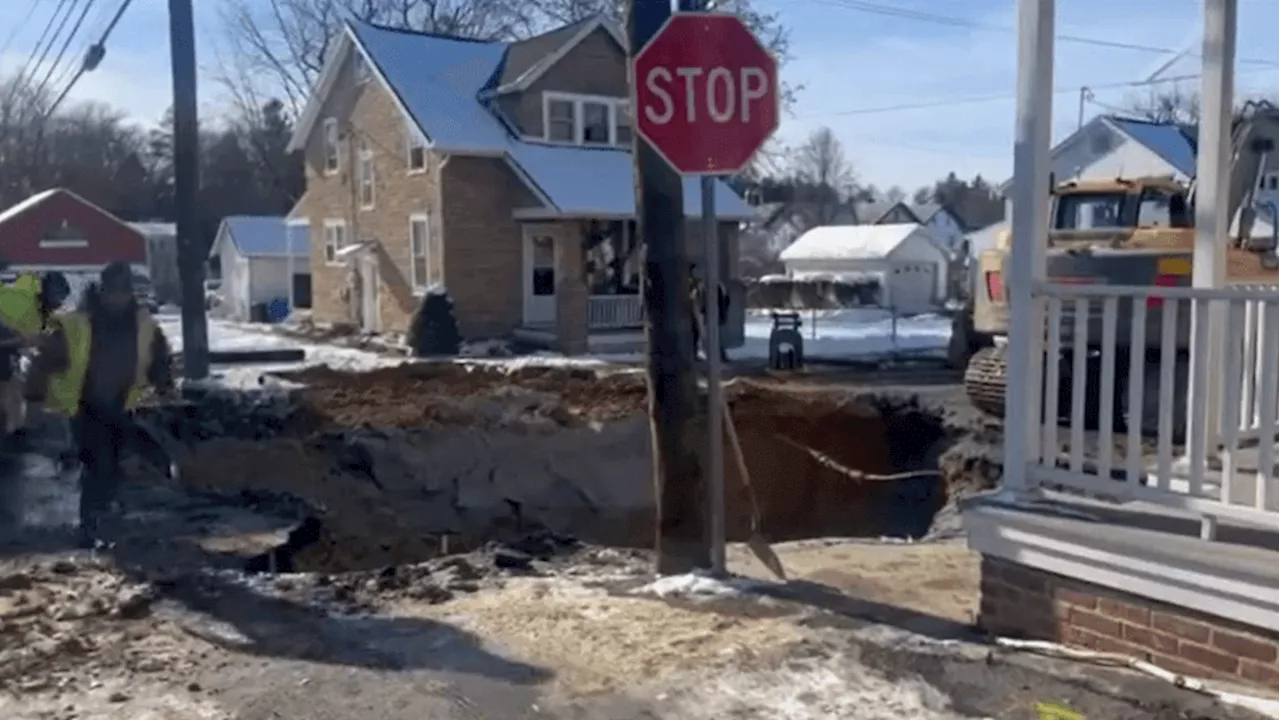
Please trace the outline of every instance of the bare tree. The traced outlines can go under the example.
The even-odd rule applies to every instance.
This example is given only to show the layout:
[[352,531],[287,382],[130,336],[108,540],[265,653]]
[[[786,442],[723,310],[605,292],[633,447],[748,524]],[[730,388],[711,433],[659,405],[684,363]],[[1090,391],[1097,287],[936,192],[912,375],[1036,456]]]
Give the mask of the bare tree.
[[344,18],[350,17],[367,22],[410,30],[442,33],[484,40],[511,39],[529,34],[534,26],[536,9],[519,0],[227,0],[221,13],[224,26],[221,79],[240,111],[264,107],[266,98],[282,97],[296,118],[321,71]]
[[811,196],[806,204],[810,207],[811,221],[815,226],[832,223],[841,204],[853,190],[855,182],[854,172],[839,140],[829,127],[821,127],[812,133],[803,145],[796,149],[793,170],[799,185],[806,188],[806,194]]
[[1179,84],[1172,87],[1148,92],[1145,96],[1136,97],[1128,103],[1128,111],[1140,118],[1154,122],[1193,125],[1199,123],[1200,113],[1200,98],[1198,93],[1186,89]]

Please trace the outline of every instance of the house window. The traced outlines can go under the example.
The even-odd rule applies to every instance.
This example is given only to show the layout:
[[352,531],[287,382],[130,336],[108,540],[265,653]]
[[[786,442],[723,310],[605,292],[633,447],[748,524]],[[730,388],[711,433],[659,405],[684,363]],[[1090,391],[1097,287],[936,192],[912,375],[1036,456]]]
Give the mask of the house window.
[[629,103],[624,100],[605,97],[544,93],[544,139],[553,142],[600,146],[613,145],[630,145],[632,137],[632,121]]
[[581,106],[582,118],[582,143],[592,145],[604,145],[611,144],[613,104],[607,103],[584,101]]
[[417,214],[410,217],[410,245],[411,257],[410,270],[412,286],[415,292],[423,292],[439,282],[438,272],[433,272],[433,247],[430,216],[426,214]]
[[338,264],[338,252],[346,245],[346,229],[344,220],[325,220],[325,262],[329,264]]
[[47,249],[87,247],[88,243],[87,238],[79,228],[68,224],[64,219],[59,227],[44,233],[39,242],[39,247]]
[[631,106],[629,102],[621,102],[616,104],[615,109],[615,140],[617,145],[628,146],[632,145],[633,135],[633,123]]
[[553,99],[549,99],[546,108],[546,136],[548,140],[559,142],[577,142],[576,121],[576,106],[573,101]]
[[335,118],[326,118],[323,123],[324,153],[324,169],[327,174],[336,173],[340,167],[339,132],[338,123]]
[[1267,173],[1262,176],[1259,183],[1259,189],[1265,191],[1277,191],[1277,173],[1271,172],[1273,173]]
[[426,142],[419,130],[411,121],[406,123],[405,129],[407,150],[407,165],[410,173],[426,171]]
[[375,204],[373,151],[366,143],[362,141],[358,159],[359,191],[361,209],[373,209]]

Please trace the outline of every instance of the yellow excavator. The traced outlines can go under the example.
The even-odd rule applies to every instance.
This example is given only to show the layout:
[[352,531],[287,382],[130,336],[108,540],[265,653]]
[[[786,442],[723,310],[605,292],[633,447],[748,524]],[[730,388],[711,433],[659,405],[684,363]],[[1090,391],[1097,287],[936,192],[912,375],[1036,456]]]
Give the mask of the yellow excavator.
[[[1169,176],[1070,180],[1053,187],[1047,255],[1047,278],[1052,282],[1136,286],[1190,286],[1194,243],[1195,183],[1184,184]],[[1260,203],[1256,195],[1276,154],[1277,108],[1269,102],[1248,103],[1233,125],[1228,182],[1228,202],[1232,223],[1227,258],[1227,281],[1233,285],[1277,285],[1277,208],[1274,200]],[[1011,236],[1007,228],[978,260],[968,341],[970,352],[963,383],[971,403],[985,413],[1003,416],[1007,378],[1006,354],[1009,307],[1004,288]],[[1116,378],[1119,389],[1127,387],[1128,368],[1134,363],[1158,363],[1161,313],[1147,313],[1146,348],[1129,348],[1131,307],[1122,299],[1118,313]],[[1095,302],[1088,321],[1090,352],[1086,422],[1097,423],[1102,310]],[[1069,302],[1063,309],[1062,357],[1046,360],[1057,365],[1064,397],[1058,407],[1070,408],[1074,317]],[[1189,321],[1178,322],[1178,364],[1174,377],[1186,387]],[[1126,427],[1125,391],[1117,392],[1116,428]],[[1185,407],[1175,407],[1175,433],[1185,428]],[[1156,417],[1155,408],[1143,408],[1144,428]],[[1260,217],[1270,222],[1269,232],[1258,232]],[[1156,403],[1160,394],[1153,388],[1143,395]],[[1145,372],[1146,381],[1158,381],[1159,372]],[[1174,394],[1185,401],[1185,391]]]

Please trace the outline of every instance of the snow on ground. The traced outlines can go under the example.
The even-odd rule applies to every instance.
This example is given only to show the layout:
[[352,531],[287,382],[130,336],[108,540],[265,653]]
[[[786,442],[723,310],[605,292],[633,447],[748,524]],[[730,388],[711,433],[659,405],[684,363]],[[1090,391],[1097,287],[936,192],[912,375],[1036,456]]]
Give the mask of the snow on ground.
[[[807,359],[840,360],[872,359],[890,356],[896,353],[944,357],[950,337],[950,319],[932,314],[899,319],[895,328],[891,313],[883,309],[798,310],[802,324],[800,329],[804,344],[804,354]],[[733,358],[763,359],[768,357],[768,342],[774,324],[768,310],[750,311],[745,322],[745,347],[732,351]]]
[[[258,387],[263,373],[285,371],[321,365],[339,370],[362,371],[401,364],[404,360],[364,350],[340,347],[335,345],[310,343],[277,333],[268,325],[242,323],[208,318],[208,336],[210,351],[264,350],[297,348],[304,351],[305,359],[299,363],[272,363],[214,366],[211,374],[225,385],[239,387]],[[166,336],[174,353],[183,349],[181,315],[162,313],[157,316],[157,322]]]

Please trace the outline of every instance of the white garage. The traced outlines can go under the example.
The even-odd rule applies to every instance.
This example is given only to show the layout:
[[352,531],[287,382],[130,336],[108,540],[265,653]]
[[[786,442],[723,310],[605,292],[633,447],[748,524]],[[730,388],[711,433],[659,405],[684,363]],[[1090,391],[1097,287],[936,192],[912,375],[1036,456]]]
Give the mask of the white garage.
[[814,228],[804,233],[779,255],[791,279],[855,277],[861,279],[870,275],[878,277],[881,285],[880,305],[901,314],[916,314],[934,311],[944,301],[947,291],[947,252],[924,226],[914,223],[877,225],[827,226]]
[[[248,320],[252,318],[254,306],[279,301],[309,306],[309,299],[304,303],[301,296],[309,296],[310,280],[309,261],[310,253],[309,236],[306,226],[289,223],[281,216],[229,216],[223,219],[209,255],[219,260],[222,284],[223,311],[229,319]],[[303,293],[296,292],[301,286]]]

